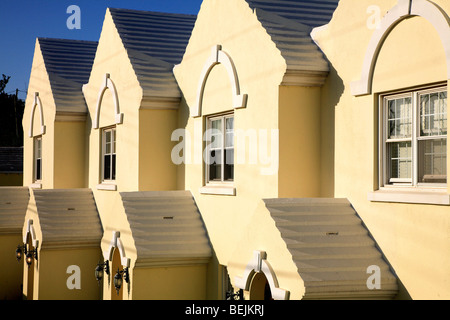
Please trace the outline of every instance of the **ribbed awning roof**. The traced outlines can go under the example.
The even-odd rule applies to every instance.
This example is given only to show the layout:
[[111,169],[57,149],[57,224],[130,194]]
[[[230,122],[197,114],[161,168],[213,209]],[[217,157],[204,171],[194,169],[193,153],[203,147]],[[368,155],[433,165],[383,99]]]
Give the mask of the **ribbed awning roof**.
[[76,247],[96,245],[100,246],[100,242],[103,235],[102,226],[93,195],[91,189],[42,190],[36,188],[33,192],[42,235],[42,247],[51,246],[74,246]]
[[0,187],[0,233],[22,233],[22,229],[24,225],[24,221],[28,205],[29,199],[29,191],[27,187]]
[[176,259],[191,260],[206,260],[211,257],[212,252],[206,230],[193,197],[189,191],[163,191],[159,192],[120,192],[137,251],[137,261],[162,260],[172,260]]
[[[372,237],[347,199],[270,199],[264,201],[282,236],[304,282],[305,288],[305,298],[391,298],[397,294],[398,289],[397,280]],[[371,266],[379,267],[380,275],[380,289],[369,289],[367,283],[372,271]]]

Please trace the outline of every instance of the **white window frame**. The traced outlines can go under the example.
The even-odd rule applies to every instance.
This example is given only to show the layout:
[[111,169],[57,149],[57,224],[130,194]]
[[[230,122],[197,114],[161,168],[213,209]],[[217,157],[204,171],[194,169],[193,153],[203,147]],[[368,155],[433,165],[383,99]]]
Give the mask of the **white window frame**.
[[[377,191],[368,193],[368,200],[373,201],[424,204],[450,205],[450,196],[447,190],[447,183],[425,183],[419,182],[419,141],[427,138],[420,137],[420,116],[419,95],[436,92],[448,91],[446,84],[433,85],[435,86],[422,87],[411,90],[394,93],[384,94],[379,96],[379,108],[378,118],[379,122],[378,145],[378,175],[379,179]],[[411,140],[412,156],[411,181],[408,182],[399,180],[394,183],[389,183],[388,178],[388,156],[386,148],[387,144],[388,127],[387,120],[387,99],[409,96],[412,98],[412,135]],[[447,134],[440,136],[433,136],[433,139],[440,138],[446,139],[448,144]],[[447,118],[448,116],[448,102],[447,104]]]
[[[42,163],[42,135],[33,138],[33,182],[36,183],[41,183],[43,174],[42,169],[43,168]],[[40,161],[39,166],[40,177],[37,176],[38,170],[38,160]],[[38,142],[40,142],[40,147],[38,150]]]
[[[235,177],[235,172],[233,167],[233,180],[224,180],[225,172],[225,149],[235,149],[235,142],[234,144],[235,135],[233,135],[233,147],[226,147],[226,119],[233,118],[233,134],[235,132],[235,117],[234,113],[225,113],[223,114],[215,115],[206,117],[206,122],[205,126],[207,135],[207,143],[204,156],[204,185],[199,191],[203,194],[234,195],[236,191],[234,187]],[[221,180],[210,180],[210,170],[209,159],[211,143],[211,137],[210,135],[212,127],[212,121],[218,120],[222,119],[222,127],[221,129],[222,133],[221,156]],[[234,159],[236,157],[234,153]]]
[[[116,190],[117,166],[117,130],[115,125],[111,127],[101,128],[101,152],[100,175],[100,185],[97,186],[98,189],[109,190]],[[106,133],[111,131],[111,149],[109,155],[111,155],[110,174],[110,179],[105,179],[105,167],[106,147]],[[113,175],[113,164],[112,157],[114,154],[116,159],[114,169],[114,179],[112,179]]]
[[[381,157],[380,166],[380,186],[385,187],[403,187],[432,188],[446,188],[448,183],[424,183],[418,181],[419,171],[419,141],[429,140],[430,138],[420,136],[420,120],[419,99],[420,95],[446,91],[448,87],[444,86],[414,90],[406,92],[395,94],[384,95],[380,97],[380,153]],[[402,98],[404,97],[410,97],[412,105],[412,134],[411,139],[406,139],[390,140],[390,142],[403,141],[411,141],[412,154],[411,181],[400,179],[392,179],[389,182],[388,170],[389,170],[387,145],[388,129],[388,125],[387,121],[388,117],[387,101],[394,99]],[[433,136],[432,139],[443,139],[447,140],[447,135],[442,135],[438,136]]]

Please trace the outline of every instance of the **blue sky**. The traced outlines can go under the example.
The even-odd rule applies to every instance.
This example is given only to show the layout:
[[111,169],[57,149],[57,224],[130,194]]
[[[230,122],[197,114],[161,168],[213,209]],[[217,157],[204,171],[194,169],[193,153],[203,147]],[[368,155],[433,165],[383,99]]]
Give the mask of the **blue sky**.
[[[107,7],[175,13],[198,14],[202,0],[0,0],[0,20],[2,28],[0,35],[1,39],[0,50],[0,74],[11,76],[5,92],[14,93],[16,88],[20,90],[19,97],[25,100],[25,94],[28,84],[31,69],[36,37],[42,37],[98,41]],[[73,15],[67,12],[68,7],[75,4],[80,8],[81,16],[81,29],[67,29],[67,20]]]

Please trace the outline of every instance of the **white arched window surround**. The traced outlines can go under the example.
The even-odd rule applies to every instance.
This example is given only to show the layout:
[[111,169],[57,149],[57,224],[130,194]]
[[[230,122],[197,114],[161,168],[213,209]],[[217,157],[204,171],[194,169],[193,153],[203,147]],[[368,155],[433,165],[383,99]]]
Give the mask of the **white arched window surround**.
[[115,124],[123,124],[123,113],[120,113],[120,108],[117,90],[115,84],[111,79],[109,74],[105,74],[104,82],[99,92],[97,102],[95,118],[94,123],[94,129],[99,129],[100,116],[101,106],[104,94],[107,89],[111,90],[113,96],[113,100],[115,109]]
[[34,100],[32,110],[31,108],[30,122],[29,133],[29,137],[32,138],[33,137],[34,125],[34,118],[36,107],[40,108],[39,109],[40,115],[40,123],[41,129],[39,134],[37,135],[44,135],[46,131],[46,127],[44,121],[44,116],[42,102],[39,96],[39,94],[37,91],[34,96]]
[[233,98],[233,109],[245,108],[247,103],[247,94],[241,94],[240,89],[239,81],[236,69],[233,61],[227,53],[223,51],[221,45],[217,45],[212,48],[211,56],[207,60],[203,68],[200,78],[198,90],[197,95],[197,102],[196,109],[191,116],[196,117],[200,117],[202,114],[202,106],[204,91],[209,74],[216,65],[221,64],[224,66],[228,74],[230,82],[231,82]]
[[289,291],[279,288],[277,278],[271,266],[267,260],[267,256],[265,251],[254,251],[252,260],[248,263],[245,269],[243,277],[235,277],[235,285],[239,288],[248,291],[250,288],[251,281],[255,273],[262,272],[266,277],[269,284],[273,299],[278,300],[287,300],[289,297]]
[[113,257],[114,250],[116,247],[119,251],[120,255],[120,261],[121,265],[126,267],[129,268],[130,266],[130,259],[126,257],[125,250],[125,248],[120,237],[120,232],[118,231],[114,231],[113,234],[112,241],[111,239],[110,245],[107,251],[103,252],[104,259],[107,260],[112,261]]
[[385,40],[393,29],[403,20],[410,17],[417,16],[424,18],[431,23],[438,33],[443,45],[445,51],[447,64],[447,78],[450,79],[450,20],[447,14],[439,7],[435,4],[427,0],[398,0],[397,5],[390,10],[381,20],[379,28],[376,29],[369,43],[363,64],[360,80],[356,81],[351,84],[351,89],[354,96],[371,94],[373,74],[377,58],[380,51]]

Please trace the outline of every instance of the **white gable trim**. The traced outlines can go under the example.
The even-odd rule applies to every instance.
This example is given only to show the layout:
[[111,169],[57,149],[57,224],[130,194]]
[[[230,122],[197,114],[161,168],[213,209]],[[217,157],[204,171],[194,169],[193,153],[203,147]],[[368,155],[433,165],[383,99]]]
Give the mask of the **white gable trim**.
[[111,240],[110,245],[108,250],[103,252],[104,259],[107,260],[112,261],[114,250],[116,247],[119,251],[120,255],[120,259],[122,266],[129,267],[130,267],[130,259],[126,257],[125,249],[122,241],[120,238],[120,232],[116,231],[113,231],[113,235]]
[[27,224],[27,228],[25,233],[23,236],[23,243],[27,244],[27,239],[29,234],[30,234],[32,242],[32,246],[35,248],[37,248],[39,244],[39,240],[37,239],[35,230],[33,225],[33,221],[32,219],[28,219]]
[[250,288],[250,284],[253,277],[255,273],[262,272],[265,276],[270,286],[271,291],[273,299],[278,300],[287,300],[289,297],[289,291],[279,288],[277,278],[274,271],[268,261],[266,260],[267,256],[265,251],[254,251],[253,258],[247,265],[245,269],[243,277],[235,277],[235,285],[239,288],[248,291]]
[[39,135],[44,135],[46,131],[46,127],[44,122],[44,118],[42,102],[39,96],[39,92],[35,92],[34,99],[33,107],[32,108],[30,118],[29,137],[31,138],[33,137],[34,125],[34,116],[36,108],[37,107],[39,108],[40,116],[40,121],[41,129]]
[[437,5],[427,0],[398,0],[398,4],[394,7],[385,15],[380,23],[380,27],[376,29],[369,43],[363,64],[360,80],[351,83],[351,92],[355,96],[371,94],[373,74],[378,55],[384,42],[391,32],[400,22],[408,17],[417,16],[422,17],[431,23],[438,33],[442,42],[445,51],[447,63],[447,78],[450,79],[450,18]]
[[115,124],[123,124],[123,113],[120,113],[120,107],[119,103],[118,94],[114,83],[111,79],[109,74],[105,74],[104,83],[99,92],[96,109],[96,113],[94,123],[94,129],[99,129],[100,114],[101,106],[104,94],[107,89],[111,90],[113,96],[115,111]]
[[222,45],[217,45],[212,48],[212,51],[210,56],[207,60],[203,68],[200,78],[197,96],[197,101],[196,108],[192,114],[193,117],[200,117],[202,114],[202,105],[205,86],[210,73],[216,65],[221,64],[226,68],[232,88],[233,100],[233,109],[245,108],[247,103],[247,94],[241,94],[240,89],[239,80],[235,66],[233,61],[229,55],[226,52],[222,51]]

